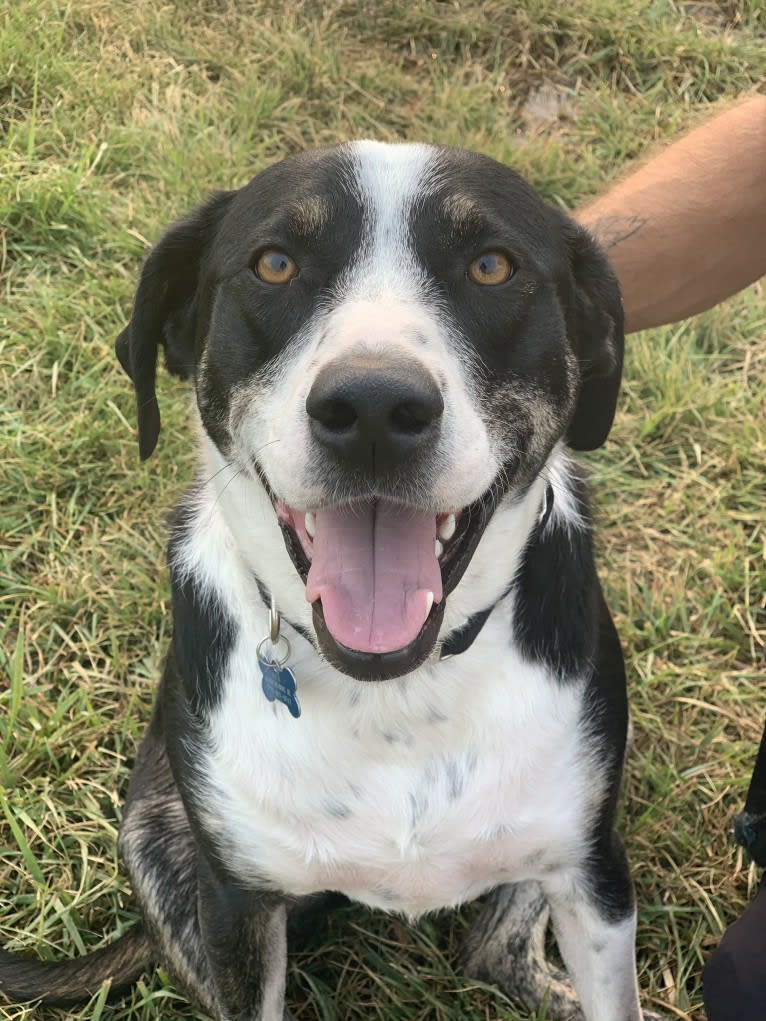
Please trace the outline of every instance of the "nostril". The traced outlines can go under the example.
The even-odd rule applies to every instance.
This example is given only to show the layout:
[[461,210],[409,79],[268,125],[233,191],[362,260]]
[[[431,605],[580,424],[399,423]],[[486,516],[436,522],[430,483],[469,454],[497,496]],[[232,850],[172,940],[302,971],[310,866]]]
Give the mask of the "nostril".
[[392,430],[403,435],[416,436],[423,434],[443,413],[443,401],[437,390],[435,394],[436,399],[402,403],[393,408],[389,420]]
[[309,414],[329,431],[340,433],[349,431],[356,425],[358,416],[355,408],[349,401],[341,399],[329,399],[308,410]]

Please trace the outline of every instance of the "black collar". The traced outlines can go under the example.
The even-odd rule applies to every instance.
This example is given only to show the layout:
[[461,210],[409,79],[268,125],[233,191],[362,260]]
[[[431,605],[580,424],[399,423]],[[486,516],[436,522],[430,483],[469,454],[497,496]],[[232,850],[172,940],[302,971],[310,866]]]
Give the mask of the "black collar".
[[443,641],[440,654],[440,660],[465,652],[472,645],[497,604],[509,594],[511,586],[509,586],[497,602],[471,616],[464,625],[450,632]]
[[[444,659],[467,651],[478,636],[489,617],[495,608],[510,592],[513,587],[513,580],[499,598],[487,608],[474,614],[459,628],[453,630],[445,637],[441,648],[440,659]],[[535,539],[540,536],[550,517],[553,508],[554,494],[553,487],[549,483],[545,489],[542,506],[535,533]]]

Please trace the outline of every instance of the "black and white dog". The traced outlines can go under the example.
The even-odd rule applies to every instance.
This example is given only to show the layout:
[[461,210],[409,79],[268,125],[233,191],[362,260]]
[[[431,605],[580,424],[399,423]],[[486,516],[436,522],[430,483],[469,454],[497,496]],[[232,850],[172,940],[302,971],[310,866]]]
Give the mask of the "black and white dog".
[[[241,190],[219,194],[167,232],[145,262],[130,324],[117,340],[117,355],[135,384],[141,457],[149,457],[161,431],[154,376],[160,345],[171,372],[194,379],[201,451],[198,477],[176,510],[170,543],[174,630],[154,715],[133,769],[119,842],[144,922],[112,946],[79,961],[45,964],[2,953],[0,986],[9,996],[69,1003],[111,976],[115,988],[132,981],[150,957],[164,963],[186,994],[216,1018],[283,1021],[288,922],[329,892],[410,917],[487,895],[462,957],[467,970],[537,1007],[547,997],[550,1018],[640,1021],[634,953],[635,907],[627,859],[613,826],[627,727],[625,680],[619,643],[595,574],[585,486],[564,448],[591,449],[603,444],[612,423],[622,364],[622,315],[616,280],[588,234],[540,199],[515,173],[485,157],[445,148],[360,142],[298,155],[266,170]],[[547,906],[576,993],[544,960]]]

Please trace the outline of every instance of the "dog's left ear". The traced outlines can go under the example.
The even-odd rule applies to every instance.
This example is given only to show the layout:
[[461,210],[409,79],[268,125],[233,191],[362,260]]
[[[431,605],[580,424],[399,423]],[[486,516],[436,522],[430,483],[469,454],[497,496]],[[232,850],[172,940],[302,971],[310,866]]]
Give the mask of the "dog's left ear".
[[197,325],[198,290],[203,262],[235,192],[220,192],[184,219],[171,226],[152,250],[144,262],[129,324],[117,337],[115,348],[120,363],[133,382],[136,395],[140,458],[144,461],[154,451],[160,430],[160,416],[155,387],[158,348],[164,346],[167,371],[186,379],[194,372]]
[[571,222],[565,228],[565,240],[569,253],[572,288],[566,306],[566,320],[569,339],[580,363],[581,380],[576,407],[565,438],[569,446],[576,450],[592,450],[603,444],[610,430],[614,417],[622,370],[624,346],[623,309],[617,280],[599,246],[584,229]]

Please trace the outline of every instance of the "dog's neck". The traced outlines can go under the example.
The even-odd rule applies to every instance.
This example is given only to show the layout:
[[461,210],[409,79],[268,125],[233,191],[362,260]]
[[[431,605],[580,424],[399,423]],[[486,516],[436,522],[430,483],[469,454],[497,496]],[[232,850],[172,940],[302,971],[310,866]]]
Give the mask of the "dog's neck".
[[[445,659],[455,655],[459,655],[468,650],[476,639],[498,603],[510,593],[513,583],[512,581],[500,598],[484,609],[472,615],[463,626],[455,629],[445,636],[441,644],[440,659]],[[536,530],[536,538],[542,534],[547,524],[553,509],[554,499],[554,491],[552,486],[549,482],[545,488]]]

